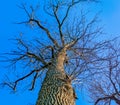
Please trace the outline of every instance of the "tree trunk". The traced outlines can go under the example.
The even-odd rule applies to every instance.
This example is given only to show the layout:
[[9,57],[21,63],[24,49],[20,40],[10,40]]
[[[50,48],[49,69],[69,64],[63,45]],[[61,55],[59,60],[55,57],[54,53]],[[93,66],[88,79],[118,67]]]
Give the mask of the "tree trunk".
[[46,76],[43,82],[41,89],[39,93],[38,99],[36,105],[75,105],[75,98],[74,94],[75,95],[70,81],[69,81],[67,76],[66,75],[64,71],[64,66],[63,66],[66,54],[65,51],[61,51],[54,59],[53,61],[46,74]]

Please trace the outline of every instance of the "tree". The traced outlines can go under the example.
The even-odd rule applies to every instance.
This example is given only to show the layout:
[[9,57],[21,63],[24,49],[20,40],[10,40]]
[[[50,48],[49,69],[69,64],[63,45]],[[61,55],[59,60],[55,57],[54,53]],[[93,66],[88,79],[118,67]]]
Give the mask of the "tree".
[[114,102],[118,105],[120,105],[120,89],[119,91],[120,85],[120,74],[119,76],[120,72],[120,56],[119,49],[120,51],[119,44],[120,43],[114,43],[120,41],[118,40],[113,40],[110,44],[109,42],[108,49],[108,53],[106,53],[107,55],[105,59],[104,60],[104,67],[103,69],[99,74],[95,75],[94,76],[91,81],[89,86],[87,86],[87,87],[90,92],[90,94],[89,94],[94,103],[94,105],[112,105],[113,101]]
[[[31,6],[29,12],[25,5],[19,6],[20,8],[24,10],[28,17],[27,21],[20,22],[16,24],[28,24],[34,29],[37,27],[40,31],[40,36],[43,37],[44,35],[44,40],[40,39],[36,39],[32,42],[25,41],[22,35],[15,39],[18,45],[16,49],[7,54],[13,56],[6,59],[12,64],[22,63],[28,70],[26,74],[13,82],[5,82],[2,84],[11,87],[15,91],[20,82],[24,81],[27,78],[33,77],[31,84],[30,90],[33,90],[37,79],[46,75],[41,87],[36,105],[75,105],[75,99],[77,98],[73,87],[75,85],[79,86],[82,84],[78,83],[90,76],[95,74],[101,70],[101,64],[103,60],[103,54],[106,47],[108,41],[100,42],[97,39],[98,36],[102,34],[102,29],[97,24],[97,16],[90,20],[90,18],[86,19],[85,14],[81,13],[77,13],[73,11],[75,8],[79,8],[80,3],[88,0],[82,0],[74,1],[76,0],[69,1],[71,0],[64,1],[60,0],[56,1],[57,0],[48,0],[44,6],[43,5],[44,11],[40,10],[42,14],[44,12],[43,18],[38,19],[35,14],[35,9]],[[47,20],[50,16],[50,18],[46,23],[45,21],[47,15]],[[90,0],[93,1],[97,0]]]

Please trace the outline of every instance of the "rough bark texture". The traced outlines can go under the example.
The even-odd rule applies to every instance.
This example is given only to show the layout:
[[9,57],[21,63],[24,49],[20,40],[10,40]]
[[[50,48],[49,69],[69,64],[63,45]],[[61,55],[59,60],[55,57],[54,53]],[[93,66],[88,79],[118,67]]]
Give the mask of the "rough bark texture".
[[71,83],[68,79],[64,71],[63,65],[65,58],[66,53],[63,51],[61,51],[54,60],[49,68],[45,78],[42,85],[36,105],[75,105],[75,100],[74,93]]

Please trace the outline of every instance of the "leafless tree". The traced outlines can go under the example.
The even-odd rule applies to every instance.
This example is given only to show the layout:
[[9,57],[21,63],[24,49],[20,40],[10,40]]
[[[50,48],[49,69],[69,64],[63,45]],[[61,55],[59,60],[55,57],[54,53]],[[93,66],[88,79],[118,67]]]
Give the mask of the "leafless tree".
[[119,49],[120,51],[119,44],[115,42],[117,42],[117,40],[113,40],[115,41],[111,44],[110,42],[108,47],[109,49],[107,54],[106,52],[107,57],[104,62],[104,66],[103,71],[96,75],[92,79],[90,83],[87,87],[89,91],[91,99],[93,100],[94,104],[95,105],[112,105],[113,101],[114,102],[118,105],[120,105],[120,56]]
[[[9,55],[7,60],[13,65],[22,64],[26,70],[26,74],[22,76],[13,82],[5,82],[2,84],[10,87],[14,90],[16,90],[19,83],[24,81],[28,78],[32,78],[31,85],[29,89],[32,90],[34,89],[36,81],[38,78],[46,76],[44,80],[38,97],[37,105],[45,104],[43,105],[53,105],[53,104],[57,105],[61,104],[68,105],[69,102],[71,105],[75,105],[75,99],[76,97],[75,92],[72,86],[80,87],[81,86],[80,82],[86,83],[82,81],[89,79],[92,76],[99,73],[103,67],[103,62],[106,55],[105,52],[107,48],[109,41],[102,41],[102,42],[97,39],[102,33],[102,28],[98,26],[97,15],[93,18],[87,18],[87,14],[80,12],[79,7],[82,3],[87,2],[87,0],[66,0],[68,1],[61,0],[55,1],[57,0],[49,0],[43,3],[45,5],[41,5],[40,12],[40,18],[35,13],[35,9],[31,5],[29,10],[24,4],[19,6],[19,8],[23,9],[28,17],[26,21],[19,22],[16,24],[26,24],[32,27],[32,29],[38,29],[40,33],[40,38],[37,38],[33,41],[25,41],[24,36],[20,34],[20,37],[14,39],[17,43],[17,47],[12,51],[5,54]],[[91,1],[98,2],[95,0],[88,0]],[[62,101],[64,98],[64,102]]]

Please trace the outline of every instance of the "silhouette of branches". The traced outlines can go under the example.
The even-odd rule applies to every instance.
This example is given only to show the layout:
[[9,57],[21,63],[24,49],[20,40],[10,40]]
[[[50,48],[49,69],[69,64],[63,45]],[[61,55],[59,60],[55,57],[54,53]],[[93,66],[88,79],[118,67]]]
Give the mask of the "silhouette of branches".
[[116,104],[120,105],[118,104],[120,104],[120,92],[119,88],[120,84],[119,80],[120,78],[119,72],[120,74],[120,61],[119,44],[115,42],[117,42],[117,40],[114,40],[113,43],[115,44],[109,44],[109,52],[107,53],[107,57],[104,61],[105,68],[98,74],[94,76],[94,77],[91,81],[89,85],[87,87],[90,92],[90,96],[94,103],[94,105],[98,105],[98,104],[100,105],[107,104],[111,105],[113,100]]
[[[104,68],[103,62],[110,57],[105,56],[107,52],[108,54],[108,46],[110,41],[99,41],[99,36],[103,34],[102,31],[102,27],[99,27],[98,24],[99,21],[96,15],[93,19],[87,18],[87,14],[83,14],[82,11],[80,14],[76,14],[72,12],[74,7],[77,6],[79,7],[80,3],[87,2],[87,0],[68,0],[67,2],[65,1],[58,1],[48,2],[49,5],[43,4],[44,10],[40,9],[41,13],[47,14],[47,17],[46,15],[42,15],[43,18],[39,17],[35,17],[35,10],[31,5],[28,10],[24,4],[18,7],[23,10],[27,16],[25,21],[17,22],[17,24],[26,24],[31,25],[36,24],[33,26],[38,28],[41,33],[39,34],[40,38],[36,39],[33,41],[26,41],[21,37],[15,39],[17,47],[12,51],[4,54],[6,54],[8,58],[8,59],[4,60],[10,62],[13,66],[13,64],[17,65],[17,63],[23,64],[24,66],[29,68],[29,72],[24,75],[23,77],[19,78],[14,82],[11,85],[11,81],[10,83],[5,82],[4,84],[10,87],[14,90],[15,90],[19,82],[20,82],[33,75],[32,85],[31,86],[30,91],[34,88],[39,72],[44,71],[44,69],[49,69],[50,65],[56,65],[53,63],[57,62],[57,58],[58,54],[62,49],[66,52],[64,64],[65,72],[72,81],[79,80],[84,80],[94,74],[94,75]],[[45,36],[46,44],[41,38],[41,36]],[[90,1],[97,2],[97,0],[88,0]],[[47,20],[44,24],[42,23]],[[79,82],[78,84],[75,85],[79,85]],[[47,40],[46,38],[47,35]],[[43,76],[42,74],[41,77]]]

